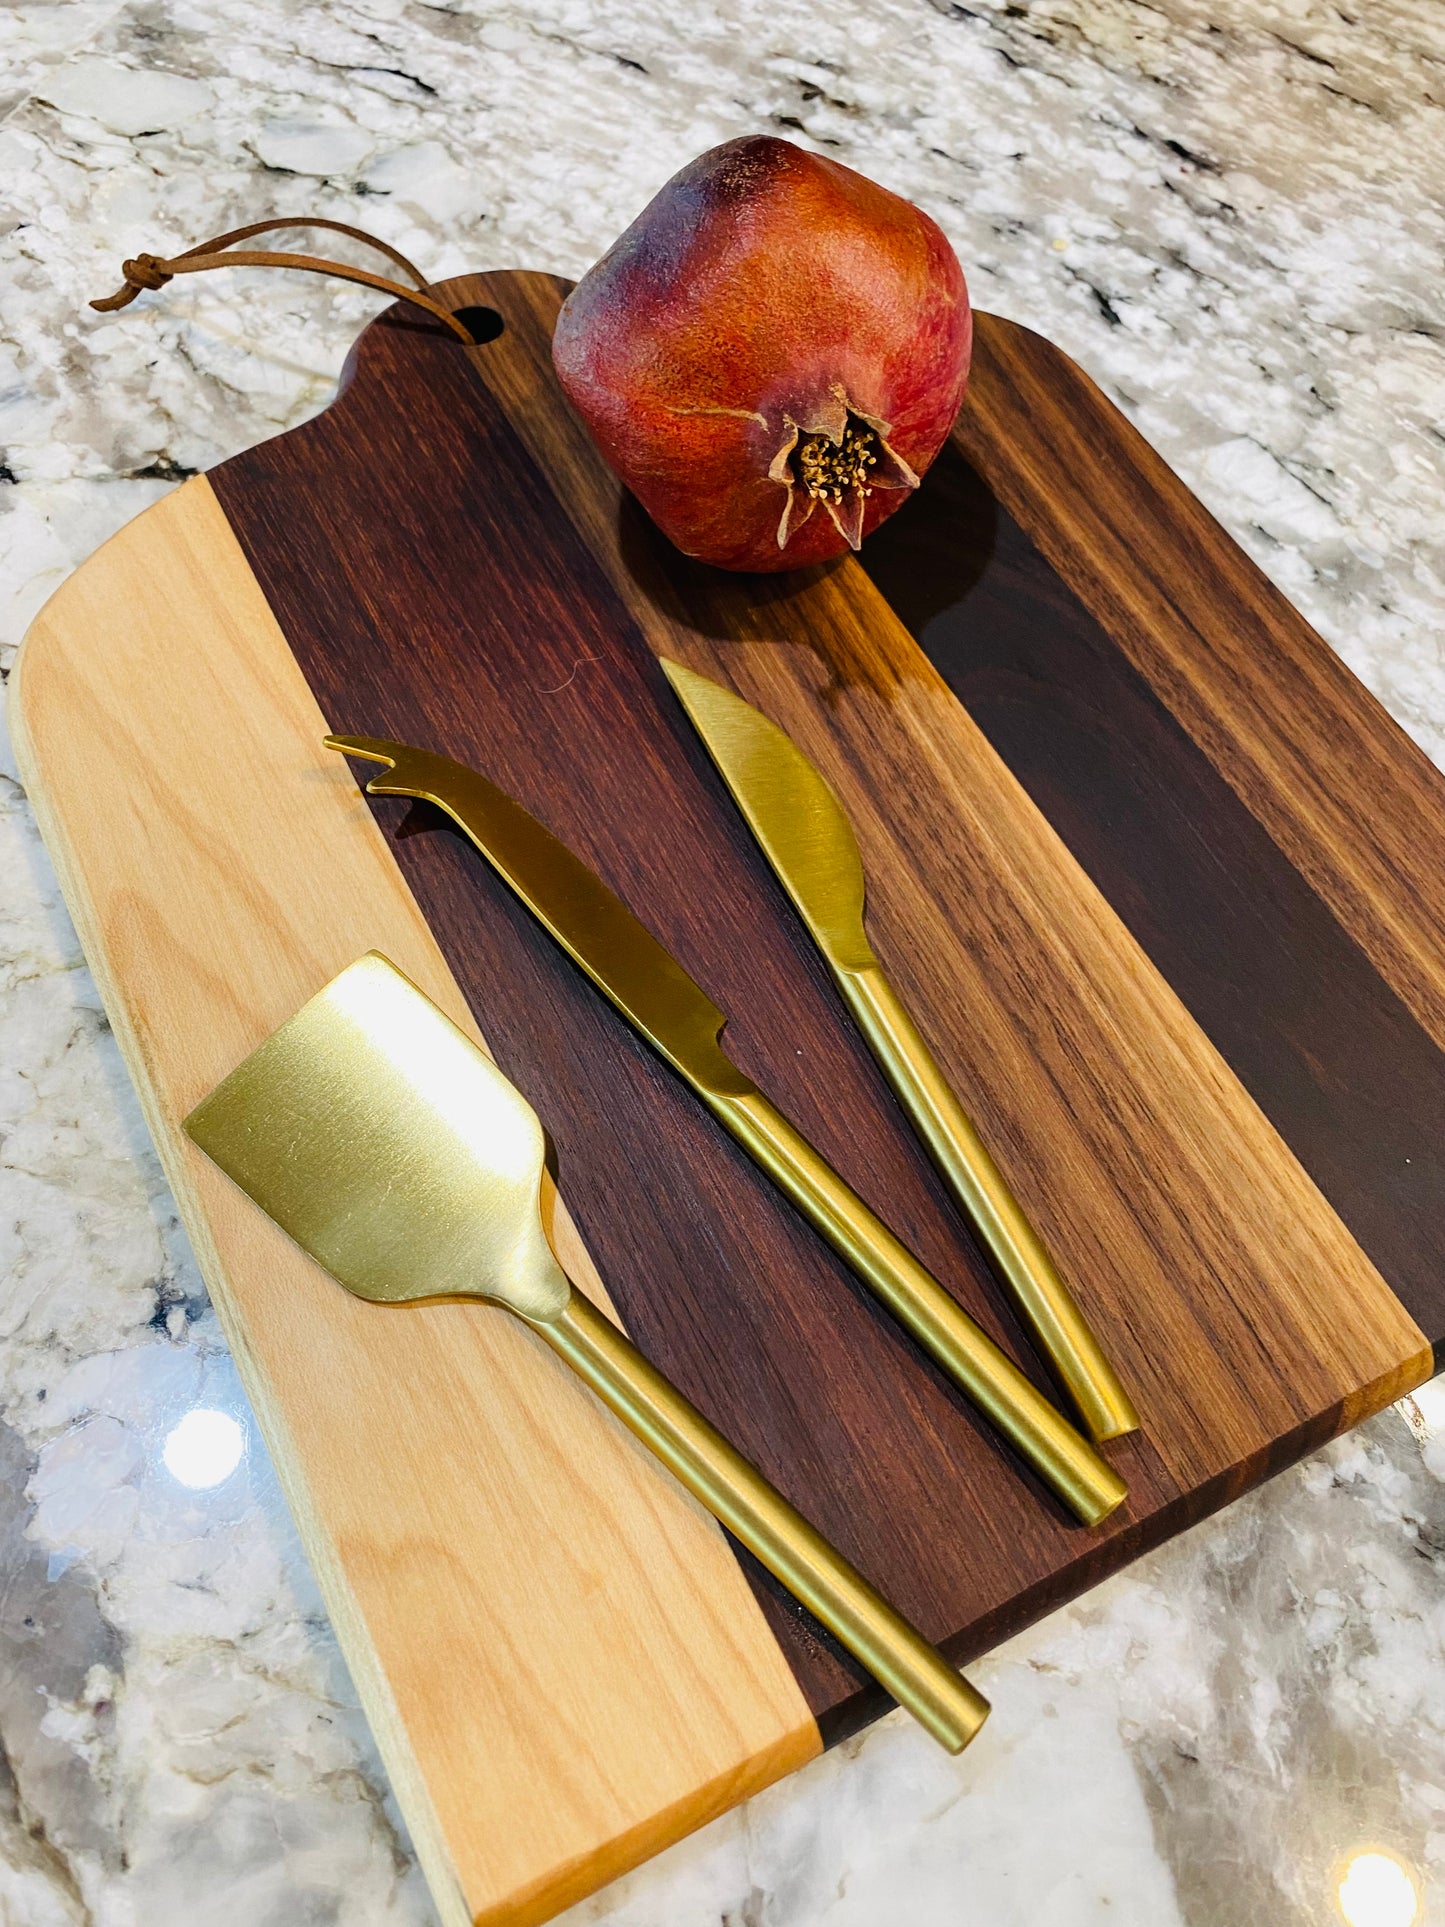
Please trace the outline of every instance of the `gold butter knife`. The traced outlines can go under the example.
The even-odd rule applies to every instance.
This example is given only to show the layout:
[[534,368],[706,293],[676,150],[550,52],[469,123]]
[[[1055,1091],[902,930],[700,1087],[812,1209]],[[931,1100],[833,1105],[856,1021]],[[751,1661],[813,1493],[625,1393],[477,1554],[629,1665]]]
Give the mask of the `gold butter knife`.
[[368,783],[368,793],[412,796],[431,801],[450,816],[551,934],[694,1091],[879,1298],[1083,1521],[1095,1525],[1120,1504],[1127,1490],[1117,1474],[723,1051],[719,1039],[725,1016],[600,878],[513,799],[472,769],[440,755],[384,739],[331,735],[327,746],[388,768]]
[[1138,1429],[1138,1413],[1071,1293],[874,954],[864,928],[865,880],[855,833],[831,788],[786,732],[735,693],[673,660],[660,664],[766,857],[820,950],[837,987],[918,1134],[1095,1440],[1109,1439]]
[[545,1138],[535,1111],[490,1060],[388,960],[374,951],[341,973],[234,1070],[185,1120],[191,1138],[310,1255],[357,1297],[391,1305],[446,1298],[478,1299],[510,1309],[557,1352],[701,1503],[952,1753],[965,1747],[989,1713],[988,1703],[724,1438],[569,1279],[552,1250],[542,1212]]

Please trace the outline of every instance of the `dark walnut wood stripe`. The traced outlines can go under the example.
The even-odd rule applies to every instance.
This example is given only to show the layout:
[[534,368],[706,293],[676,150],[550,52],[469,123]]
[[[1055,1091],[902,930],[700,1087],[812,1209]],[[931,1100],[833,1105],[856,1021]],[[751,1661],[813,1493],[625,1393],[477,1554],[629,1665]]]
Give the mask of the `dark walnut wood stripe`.
[[[470,760],[518,796],[600,870],[731,1015],[729,1048],[986,1325],[1027,1362],[1027,1348],[656,670],[666,648],[781,704],[813,753],[848,757],[865,848],[895,872],[882,892],[894,961],[957,1075],[1149,1400],[1153,1434],[1111,1449],[1131,1485],[1130,1507],[1098,1535],[1062,1515],[459,839],[432,812],[379,798],[375,814],[492,1046],[553,1131],[568,1199],[601,1272],[638,1341],[908,1614],[963,1659],[1401,1390],[1418,1364],[1418,1338],[1340,1225],[1147,966],[856,564],[806,581],[720,581],[665,552],[620,497],[550,380],[546,340],[561,288],[547,277],[495,275],[453,285],[454,300],[496,305],[508,324],[499,341],[470,355],[395,313],[366,331],[344,396],[319,420],[221,467],[214,489],[332,728],[402,736]],[[834,1738],[880,1705],[809,1621],[759,1578],[758,1594],[824,1731]],[[951,825],[949,744],[973,755],[997,821],[977,849]],[[1032,909],[1008,889],[999,839],[1046,873]],[[1007,940],[982,940],[971,891]],[[927,969],[907,957],[914,947],[943,946]],[[1269,1199],[1288,1201],[1268,1244]],[[1063,917],[1065,942],[1036,920]]]
[[866,546],[863,566],[1286,1140],[1438,1348],[1445,1329],[1445,1054],[1103,627],[1091,616],[958,450],[947,452],[916,499]]
[[985,316],[978,332],[969,396],[955,436],[961,449],[1064,580],[1112,636],[1437,1042],[1445,1044],[1445,787],[1434,766],[1085,374],[1057,348],[1026,328]]

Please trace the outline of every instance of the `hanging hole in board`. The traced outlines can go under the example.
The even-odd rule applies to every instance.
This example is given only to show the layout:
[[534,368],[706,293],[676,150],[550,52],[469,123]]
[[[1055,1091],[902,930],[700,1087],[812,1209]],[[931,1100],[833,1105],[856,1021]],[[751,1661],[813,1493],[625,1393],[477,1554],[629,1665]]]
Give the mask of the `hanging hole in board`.
[[468,331],[477,345],[485,345],[495,340],[504,332],[505,324],[503,317],[493,308],[478,305],[465,307],[452,311],[455,317]]

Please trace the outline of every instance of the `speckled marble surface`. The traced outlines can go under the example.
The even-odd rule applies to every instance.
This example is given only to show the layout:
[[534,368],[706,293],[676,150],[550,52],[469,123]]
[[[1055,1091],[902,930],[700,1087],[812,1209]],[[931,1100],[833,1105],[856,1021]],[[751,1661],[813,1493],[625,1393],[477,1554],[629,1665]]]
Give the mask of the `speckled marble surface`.
[[[1091,371],[1431,754],[1445,762],[1445,10],[1437,0],[967,0],[723,0],[496,0],[26,0],[0,8],[0,667],[44,598],[102,539],[175,482],[323,406],[370,298],[307,278],[240,273],[179,284],[111,319],[83,311],[127,252],[180,246],[271,212],[318,211],[375,228],[438,274],[510,264],[579,272],[679,163],[720,138],[768,127],[817,144],[926,204],[957,243],[977,302],[1051,334]],[[0,764],[0,1911],[2,1927],[431,1927],[433,1918],[312,1583],[191,1261],[12,766]],[[997,1706],[985,1745],[950,1763],[897,1716],[595,1898],[574,1918],[632,1927],[1310,1927],[1342,1918],[1336,1887],[1351,1853],[1383,1847],[1413,1871],[1420,1922],[1445,1924],[1445,1381],[1003,1649],[976,1672]],[[178,1425],[196,1407],[231,1415],[239,1463],[210,1463]],[[1409,1927],[1408,1889],[1360,1914],[1354,1927]]]

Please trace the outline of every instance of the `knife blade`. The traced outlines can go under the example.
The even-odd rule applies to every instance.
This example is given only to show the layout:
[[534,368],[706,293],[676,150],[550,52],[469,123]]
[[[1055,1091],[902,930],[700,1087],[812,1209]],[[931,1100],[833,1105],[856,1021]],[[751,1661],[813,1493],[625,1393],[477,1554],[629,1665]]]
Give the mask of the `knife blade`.
[[829,784],[783,729],[733,691],[666,657],[660,664],[767,860],[815,941],[846,1004],[917,1133],[1094,1439],[1100,1441],[1138,1429],[1138,1413],[1072,1294],[872,950],[864,924],[866,887],[861,855],[853,827]]
[[545,827],[480,773],[444,756],[386,739],[332,734],[326,746],[386,768],[366,785],[369,794],[421,797],[445,811],[579,966],[689,1085],[805,1216],[1071,1509],[1088,1524],[1097,1524],[1121,1502],[1127,1491],[1118,1475],[726,1054],[718,1041],[724,1014],[598,876]]

